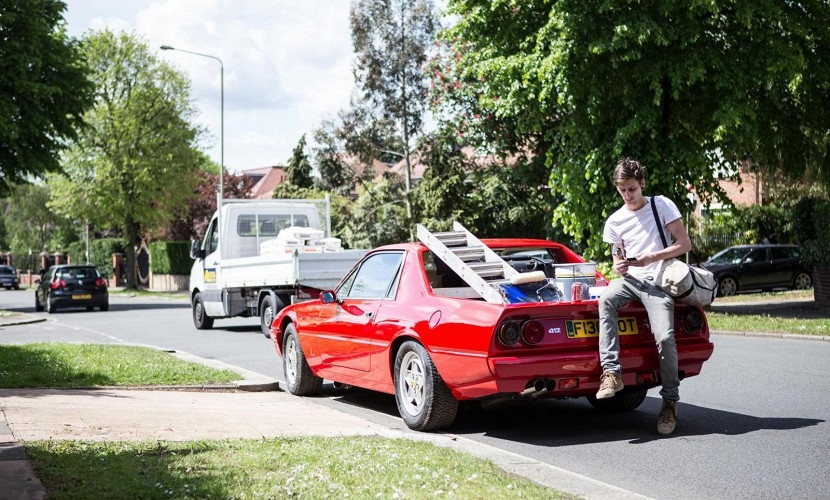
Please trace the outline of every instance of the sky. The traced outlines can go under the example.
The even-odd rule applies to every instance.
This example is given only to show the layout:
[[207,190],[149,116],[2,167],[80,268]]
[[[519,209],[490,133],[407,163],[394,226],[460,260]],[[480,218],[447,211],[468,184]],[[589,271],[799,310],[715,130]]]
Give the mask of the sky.
[[[64,15],[70,36],[81,38],[88,30],[110,29],[115,32],[129,32],[141,36],[150,48],[158,52],[158,57],[183,71],[191,80],[193,101],[199,111],[198,124],[207,128],[209,134],[201,146],[218,165],[221,158],[221,98],[224,93],[224,166],[229,173],[286,164],[303,134],[310,145],[314,131],[324,119],[334,119],[339,110],[347,108],[354,86],[352,71],[353,58],[349,22],[349,0],[65,0],[67,5]],[[174,50],[160,51],[161,44],[221,58],[223,73],[217,60]]]

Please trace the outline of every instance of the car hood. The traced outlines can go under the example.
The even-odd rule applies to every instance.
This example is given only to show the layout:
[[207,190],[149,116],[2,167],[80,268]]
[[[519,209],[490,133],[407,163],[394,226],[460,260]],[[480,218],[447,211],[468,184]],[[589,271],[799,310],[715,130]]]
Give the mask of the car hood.
[[702,263],[702,267],[716,274],[725,270],[732,269],[736,268],[737,266],[733,264],[713,264],[706,262]]

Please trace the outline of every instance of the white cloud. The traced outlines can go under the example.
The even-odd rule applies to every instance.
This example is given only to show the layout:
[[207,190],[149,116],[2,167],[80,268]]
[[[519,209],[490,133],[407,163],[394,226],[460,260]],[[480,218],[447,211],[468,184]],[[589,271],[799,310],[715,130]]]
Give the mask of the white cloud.
[[[229,172],[285,163],[303,133],[311,142],[311,133],[322,121],[348,105],[354,85],[351,69],[352,53],[348,15],[350,2],[342,0],[67,0],[68,9],[65,15],[70,35],[81,37],[88,29],[136,32],[156,51],[162,44],[221,58],[224,68],[224,161]],[[220,75],[218,61],[181,52],[159,50],[159,57],[182,69],[191,78],[194,101],[201,112],[199,123],[207,127],[213,137],[206,150],[215,161],[220,161]]]

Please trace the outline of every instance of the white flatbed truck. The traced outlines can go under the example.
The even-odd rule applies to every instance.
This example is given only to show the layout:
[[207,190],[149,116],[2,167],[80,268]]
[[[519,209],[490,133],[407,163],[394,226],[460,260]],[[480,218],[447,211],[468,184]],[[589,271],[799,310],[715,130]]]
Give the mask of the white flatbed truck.
[[[333,289],[353,266],[369,250],[345,250],[330,234],[330,202],[327,198],[318,200],[223,200],[210,221],[203,241],[194,241],[190,254],[195,260],[190,273],[190,297],[194,324],[197,329],[211,329],[215,319],[238,317],[259,317],[262,331],[266,336],[270,336],[270,324],[276,312],[294,302],[316,298],[321,291]],[[321,223],[319,205],[325,208],[326,228]]]

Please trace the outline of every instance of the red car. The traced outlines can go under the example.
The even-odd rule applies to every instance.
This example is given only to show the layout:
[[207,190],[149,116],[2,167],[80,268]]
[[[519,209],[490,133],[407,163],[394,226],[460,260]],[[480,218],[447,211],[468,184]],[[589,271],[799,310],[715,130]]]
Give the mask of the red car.
[[[643,403],[647,390],[660,384],[658,355],[645,310],[636,302],[620,310],[621,356],[625,389],[610,399],[596,400],[601,370],[598,353],[598,313],[596,300],[572,300],[571,296],[540,297],[548,302],[492,303],[475,297],[470,288],[422,243],[408,243],[379,247],[360,260],[334,291],[323,292],[318,299],[284,308],[272,322],[271,337],[283,361],[288,391],[298,396],[319,393],[324,379],[395,395],[400,415],[411,429],[426,431],[450,427],[456,416],[459,401],[476,400],[486,403],[527,399],[586,397],[595,408],[604,411],[628,411]],[[676,340],[681,378],[698,375],[713,351],[705,313],[698,307],[676,304],[675,317]],[[544,240],[522,239],[492,239],[481,241],[517,270],[546,269],[546,274],[561,263],[586,263],[577,254],[560,244]],[[605,280],[598,272],[595,279],[600,283]]]

